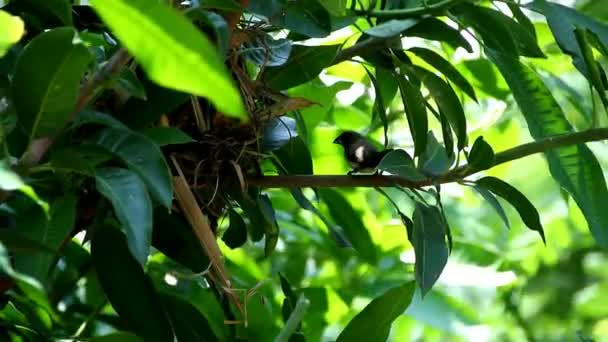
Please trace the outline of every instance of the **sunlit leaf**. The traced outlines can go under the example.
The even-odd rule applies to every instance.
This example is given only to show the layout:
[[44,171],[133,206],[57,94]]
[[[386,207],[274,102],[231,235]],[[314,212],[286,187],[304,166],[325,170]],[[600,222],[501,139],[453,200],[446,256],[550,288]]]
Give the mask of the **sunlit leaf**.
[[144,86],[142,84],[135,74],[135,72],[128,68],[123,69],[123,70],[115,81],[115,87],[121,88],[125,91],[130,95],[140,99],[147,100]]
[[20,55],[15,68],[15,73],[13,81],[13,100],[18,113],[19,122],[32,138],[56,134],[65,125],[73,110],[77,100],[81,79],[92,57],[89,51],[79,40],[74,29],[69,27],[63,27],[50,30],[37,36],[27,44]]
[[531,202],[518,190],[504,181],[494,177],[485,177],[476,181],[477,185],[484,188],[501,197],[511,204],[515,208],[527,227],[538,232],[545,243],[546,243],[543,229],[538,212]]
[[25,32],[25,25],[22,19],[16,16],[14,16],[0,9],[0,57],[3,57],[8,49],[14,44],[18,42],[21,39]]
[[122,320],[126,322],[130,328],[146,341],[173,341],[173,336],[171,326],[165,314],[159,297],[153,286],[151,281],[129,251],[126,237],[119,229],[108,226],[98,226],[93,236],[91,246],[91,254],[97,277],[109,301]]
[[63,24],[67,26],[71,26],[73,24],[72,20],[72,16],[71,5],[69,0],[20,0],[20,5],[26,7],[26,8],[35,12],[43,12],[56,18]]
[[447,262],[449,251],[446,241],[447,227],[440,211],[436,206],[428,206],[418,202],[414,210],[413,219],[414,224],[411,242],[414,248],[415,256],[415,271],[416,281],[421,290],[422,297],[432,288],[442,272]]
[[[591,150],[583,144],[546,151],[545,155],[549,164],[549,169],[553,177],[574,199],[583,213],[586,219],[592,234],[600,246],[608,246],[608,212],[604,207],[603,203],[608,203],[608,192],[601,167]],[[565,117],[564,113],[546,86],[533,71],[516,60],[492,51],[487,51],[487,53],[498,67],[512,90],[513,95],[526,119],[530,133],[534,139],[539,139],[572,132],[572,127]]]
[[245,42],[243,48],[243,55],[256,64],[262,66],[276,67],[284,64],[288,61],[292,48],[292,43],[290,40],[282,38],[276,39],[267,34],[265,35],[255,36],[252,40]]
[[365,68],[374,88],[375,93],[374,108],[374,112],[372,116],[372,123],[378,119],[382,122],[384,133],[385,140],[383,145],[386,147],[388,143],[388,122],[386,112],[385,101],[383,97],[382,91],[380,90],[380,86],[375,76],[366,68]]
[[100,132],[94,141],[96,146],[100,146],[120,159],[129,167],[129,169],[139,175],[146,185],[154,199],[166,207],[170,209],[173,197],[173,185],[168,166],[160,149],[155,143],[143,135],[129,130],[109,128],[106,128]]
[[111,202],[117,217],[123,226],[126,233],[128,246],[133,256],[141,265],[145,264],[149,253],[152,231],[152,204],[144,183],[136,174],[126,169],[108,167],[95,170],[95,177],[97,190]]
[[415,282],[410,282],[400,286],[392,288],[373,300],[358,314],[352,319],[338,337],[337,342],[358,341],[387,341],[392,323],[397,318],[407,309],[411,302],[414,294],[415,286]]
[[0,189],[7,191],[19,191],[30,198],[42,208],[47,217],[49,216],[49,206],[47,202],[42,199],[38,196],[33,188],[25,183],[18,174],[17,174],[8,167],[4,161],[0,161]]
[[206,97],[221,111],[232,116],[247,120],[247,116],[238,90],[235,86],[212,43],[190,22],[177,11],[162,3],[143,0],[91,0],[91,3],[99,15],[142,66],[150,78],[162,86]]

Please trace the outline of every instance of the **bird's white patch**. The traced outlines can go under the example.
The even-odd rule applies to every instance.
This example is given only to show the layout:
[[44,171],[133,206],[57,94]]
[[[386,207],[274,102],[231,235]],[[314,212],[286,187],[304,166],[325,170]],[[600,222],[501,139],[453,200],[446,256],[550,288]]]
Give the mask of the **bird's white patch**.
[[364,158],[364,152],[365,146],[362,145],[362,146],[357,147],[355,150],[355,157],[358,162],[363,162]]

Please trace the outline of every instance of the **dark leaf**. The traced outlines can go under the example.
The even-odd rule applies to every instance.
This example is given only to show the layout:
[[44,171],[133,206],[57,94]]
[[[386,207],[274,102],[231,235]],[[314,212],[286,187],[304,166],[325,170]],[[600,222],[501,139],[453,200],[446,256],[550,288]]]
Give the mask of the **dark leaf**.
[[106,128],[99,133],[94,141],[95,145],[103,148],[117,157],[127,165],[129,169],[139,175],[145,183],[154,199],[166,207],[170,209],[173,197],[173,185],[168,166],[160,149],[155,143],[143,135],[129,130],[109,128]]
[[448,80],[455,84],[471,98],[477,102],[477,99],[473,87],[460,73],[453,65],[437,53],[429,49],[417,47],[408,49],[408,51],[412,52],[439,71],[448,78]]
[[173,336],[171,326],[165,314],[158,296],[150,279],[130,253],[125,236],[119,229],[108,226],[99,226],[94,233],[91,245],[91,255],[99,281],[109,301],[122,320],[126,322],[130,328],[146,341],[173,341]]
[[142,132],[145,136],[156,143],[157,145],[162,146],[180,144],[185,144],[189,143],[194,142],[194,139],[184,132],[178,128],[172,127],[153,127],[143,130]]
[[292,48],[291,55],[286,63],[277,67],[269,67],[265,69],[264,75],[263,79],[269,86],[277,90],[287,89],[311,80],[318,76],[323,69],[331,64],[341,46],[339,45],[311,46],[295,45]]
[[408,122],[409,127],[415,146],[415,156],[422,154],[426,147],[427,141],[428,121],[424,99],[419,88],[412,84],[411,79],[407,80],[402,76],[397,76],[398,83],[400,92]]
[[382,91],[380,90],[380,86],[377,80],[371,72],[366,68],[365,68],[374,88],[375,93],[374,110],[372,117],[372,124],[378,119],[381,121],[384,129],[384,146],[386,147],[388,143],[388,122],[386,112],[385,101],[383,97]]
[[492,147],[484,140],[482,136],[479,136],[475,141],[468,156],[469,167],[475,170],[484,170],[489,168],[493,166],[494,162],[494,153]]
[[88,340],[91,342],[144,342],[144,340],[136,335],[128,332],[113,332],[113,333],[101,336],[94,337]]
[[493,194],[489,191],[482,187],[478,186],[473,186],[473,189],[479,193],[494,209],[505,224],[507,228],[510,228],[510,224],[503,207]]
[[264,233],[265,235],[265,256],[268,257],[270,256],[276,247],[278,241],[279,233],[279,228],[276,221],[275,211],[269,198],[266,194],[260,194],[257,198],[257,203],[265,219],[269,224],[265,225],[266,229]]
[[274,39],[271,35],[265,34],[263,35],[255,36],[252,41],[248,41],[243,45],[243,49],[242,51],[243,55],[257,65],[275,67],[285,64],[288,60],[292,49],[292,45],[290,40],[282,38],[278,39]]
[[276,156],[288,174],[294,174],[309,175],[313,174],[313,164],[310,152],[308,148],[301,138],[297,137],[291,139],[279,149],[273,152]]
[[225,56],[230,48],[230,29],[225,19],[220,14],[210,11],[206,11],[199,7],[195,7],[186,11],[186,15],[202,27],[202,29],[206,31],[208,29],[213,32],[214,37],[214,41],[221,56]]
[[228,229],[223,233],[222,239],[227,246],[232,249],[237,248],[243,245],[247,240],[247,230],[246,225],[242,217],[234,210],[229,210],[229,216],[230,224]]
[[431,131],[429,131],[427,140],[428,142],[424,153],[420,155],[418,162],[418,169],[422,170],[424,173],[436,176],[442,175],[449,169],[453,162],[455,157],[454,155],[448,156],[446,149],[438,142]]
[[126,233],[128,246],[133,256],[142,266],[145,265],[149,253],[152,231],[152,206],[151,201],[145,186],[141,179],[134,173],[126,169],[116,168],[100,168],[95,171],[96,189],[111,202],[115,213],[122,225]]
[[442,272],[447,262],[449,252],[446,240],[447,227],[440,211],[436,206],[428,206],[418,202],[414,211],[413,218],[414,227],[411,241],[415,252],[415,276],[423,297],[433,286]]
[[606,91],[602,77],[601,65],[597,63],[594,57],[592,48],[590,45],[589,37],[592,33],[586,29],[576,28],[574,32],[581,51],[581,55],[585,64],[588,73],[585,75],[589,81],[591,85],[595,88],[604,107],[608,109],[608,98],[606,94]]
[[[592,234],[600,246],[608,246],[608,212],[602,203],[608,203],[608,192],[601,167],[596,158],[586,145],[582,144],[551,150],[545,152],[551,174],[556,181],[574,198],[586,219]],[[534,139],[540,139],[572,132],[573,128],[567,120],[562,110],[547,87],[532,70],[512,58],[490,51],[489,56],[498,67],[513,91],[513,95],[521,110],[527,122],[529,131]]]
[[272,0],[253,0],[249,2],[248,11],[265,16],[273,24],[277,26],[282,27],[299,34],[314,38],[322,38],[330,34],[332,30],[329,12],[315,0],[284,1]]
[[74,108],[78,97],[80,82],[88,64],[92,61],[92,56],[84,45],[78,42],[76,33],[73,28],[63,27],[45,32],[37,36],[25,46],[18,59],[12,84],[14,104],[17,110],[19,122],[25,129],[31,138],[53,135],[57,133],[64,127]]
[[399,149],[387,153],[377,166],[377,169],[385,171],[412,181],[418,181],[427,178],[417,170],[412,159],[406,151]]
[[144,86],[142,84],[135,73],[135,72],[128,68],[124,68],[118,77],[115,81],[114,86],[122,89],[132,96],[143,100],[147,99]]
[[297,137],[298,133],[296,129],[296,122],[294,119],[287,117],[283,117],[279,118],[274,118],[267,123],[264,128],[261,144],[263,152],[271,152],[277,150],[287,143],[293,138]]
[[415,282],[410,282],[400,286],[392,288],[373,300],[359,313],[353,318],[337,338],[337,342],[358,341],[385,341],[388,339],[391,326],[394,320],[401,316],[411,303],[415,288]]
[[117,129],[128,129],[128,127],[119,120],[109,114],[97,111],[87,109],[79,113],[73,122],[71,126],[72,129],[81,126],[85,124],[96,124]]
[[470,53],[473,53],[473,49],[466,39],[462,36],[458,30],[449,26],[443,21],[436,18],[427,18],[405,31],[403,35],[418,37],[425,39],[445,42],[455,49],[461,47]]
[[398,35],[418,23],[418,20],[412,19],[393,19],[381,23],[377,25],[363,31],[365,34],[376,37],[386,38]]
[[208,342],[218,341],[206,317],[193,305],[188,301],[177,296],[166,294],[161,294],[160,298],[171,322],[177,341],[201,341]]
[[537,231],[540,235],[544,243],[546,243],[543,229],[538,212],[531,202],[520,192],[515,188],[507,183],[495,177],[485,177],[476,181],[477,185],[488,190],[504,199],[512,205],[516,209],[526,226],[533,230]]
[[188,94],[164,88],[154,84],[148,80],[142,80],[145,88],[148,100],[146,101],[132,97],[124,106],[121,110],[120,117],[129,127],[136,129],[143,128],[156,121],[164,114],[172,111],[189,100],[190,96]]
[[365,227],[359,213],[357,213],[346,199],[339,193],[334,190],[326,188],[319,191],[320,196],[327,205],[330,214],[335,222],[342,228],[353,247],[363,259],[372,264],[376,262],[378,257],[376,251],[376,247],[373,242],[369,233]]

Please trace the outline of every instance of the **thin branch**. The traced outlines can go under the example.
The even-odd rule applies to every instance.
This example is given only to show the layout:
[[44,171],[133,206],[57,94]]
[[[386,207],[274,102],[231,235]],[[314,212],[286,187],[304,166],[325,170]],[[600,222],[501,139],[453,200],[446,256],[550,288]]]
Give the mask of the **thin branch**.
[[423,15],[431,15],[435,16],[443,13],[451,7],[461,2],[467,1],[469,0],[445,0],[436,3],[418,7],[402,9],[376,10],[354,10],[355,14],[360,16],[373,17],[385,19],[403,19],[415,17],[419,17]]
[[[344,175],[285,175],[257,177],[248,179],[248,185],[265,188],[312,187],[387,187],[398,186],[410,188],[414,188],[461,181],[465,178],[482,170],[470,168],[464,165],[436,178],[429,178],[417,181],[409,180],[399,176],[361,175],[348,176]],[[524,157],[562,147],[608,139],[608,128],[598,128],[579,132],[560,135],[546,138],[512,148],[496,154],[492,167]]]

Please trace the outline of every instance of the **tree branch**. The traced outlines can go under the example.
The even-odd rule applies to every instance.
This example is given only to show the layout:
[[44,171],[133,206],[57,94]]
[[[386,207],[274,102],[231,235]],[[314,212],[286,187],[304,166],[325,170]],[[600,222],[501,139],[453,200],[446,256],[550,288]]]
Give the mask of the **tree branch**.
[[[377,10],[354,10],[355,15],[387,19],[403,19],[415,17],[419,17],[423,15],[429,15],[436,16],[443,13],[451,7],[461,2],[467,1],[469,0],[445,0],[424,6],[411,8],[401,9]],[[422,0],[427,1],[429,0]]]
[[[410,188],[418,188],[438,184],[457,182],[482,170],[470,168],[467,164],[452,170],[442,176],[415,181],[409,180],[399,176],[365,175],[356,175],[352,176],[344,175],[290,175],[268,176],[249,178],[247,181],[249,185],[265,188],[286,188],[293,187],[297,188],[310,187],[385,187],[400,186]],[[608,139],[608,128],[598,128],[579,132],[553,136],[518,146],[496,154],[492,167],[524,157],[562,147]]]

